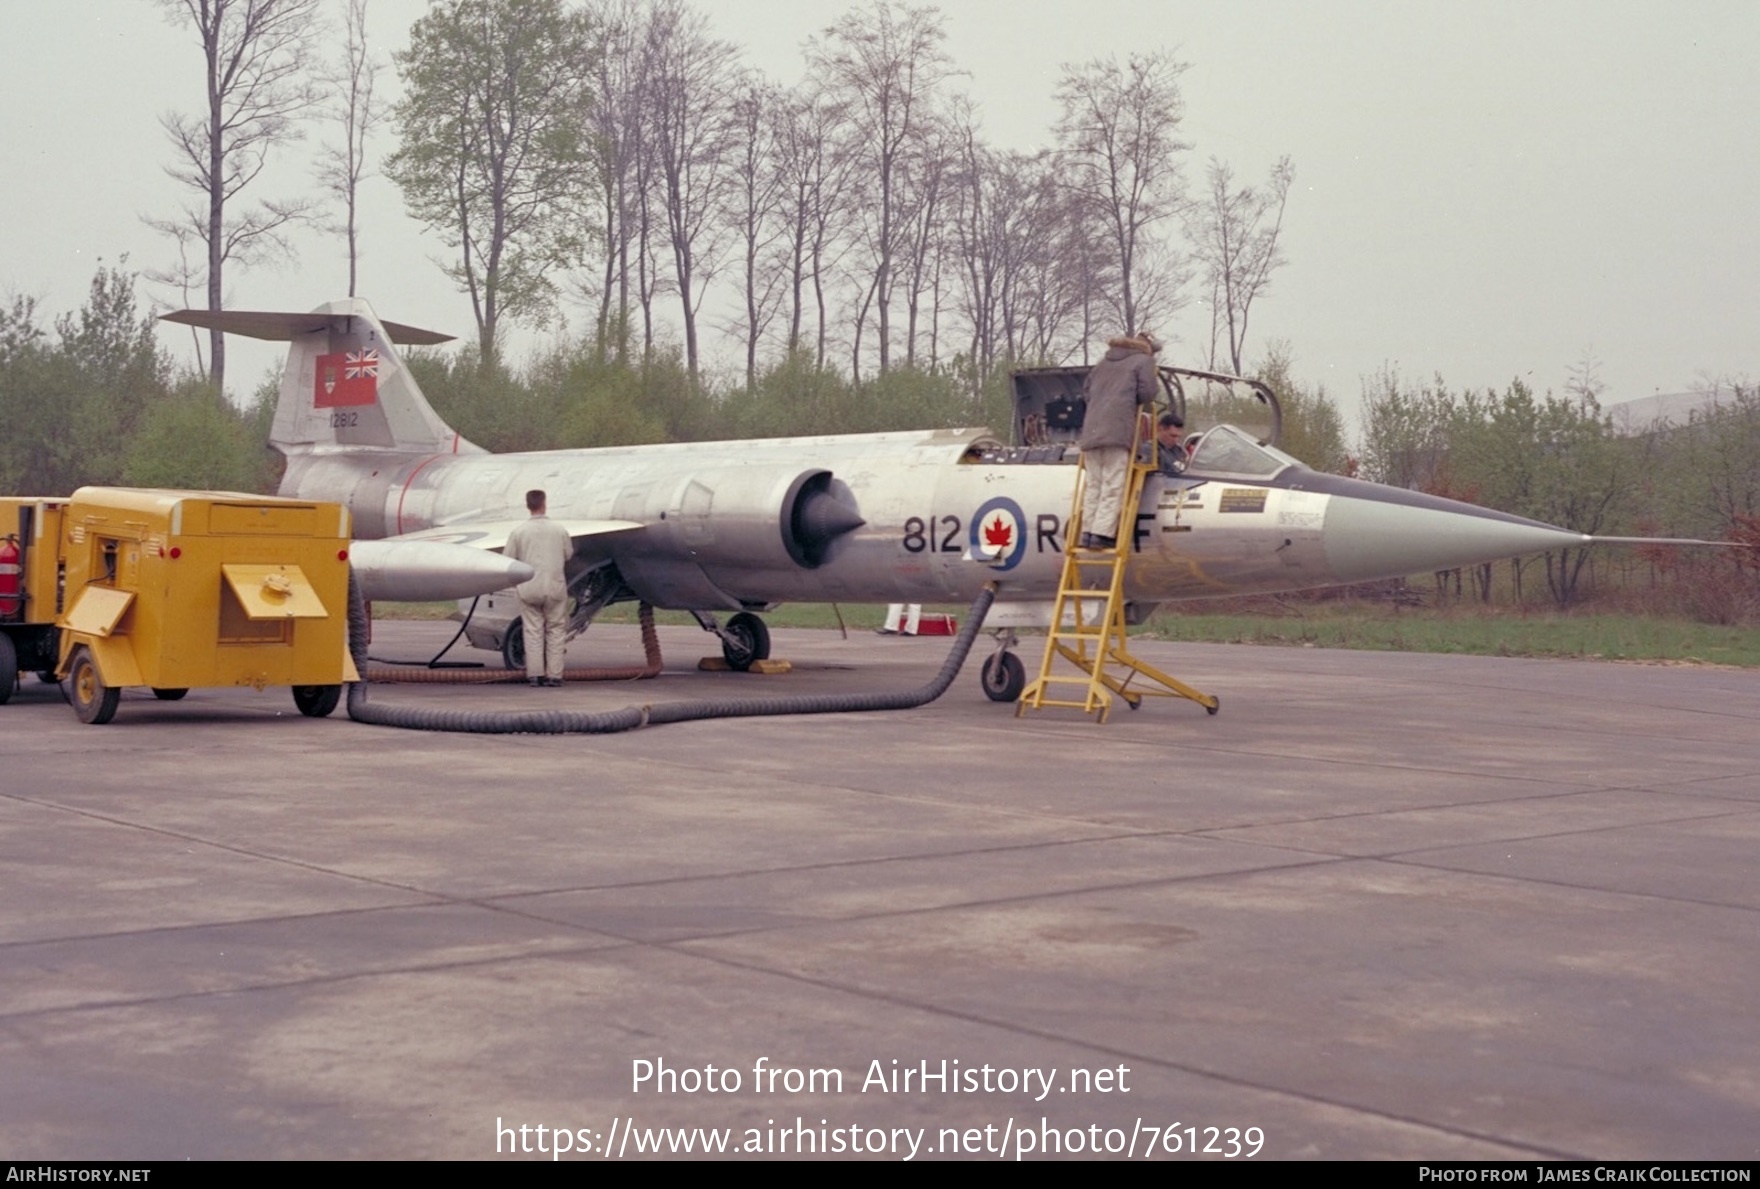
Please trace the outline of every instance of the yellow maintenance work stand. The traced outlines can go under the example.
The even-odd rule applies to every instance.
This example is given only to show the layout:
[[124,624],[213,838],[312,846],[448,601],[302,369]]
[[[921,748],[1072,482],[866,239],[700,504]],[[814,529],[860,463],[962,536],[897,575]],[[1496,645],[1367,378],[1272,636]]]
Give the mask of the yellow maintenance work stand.
[[1083,531],[1081,513],[1088,475],[1081,467],[1065,535],[1065,557],[1038,676],[1025,686],[1015,712],[1052,706],[1070,707],[1097,714],[1097,722],[1105,723],[1115,695],[1136,710],[1144,697],[1183,697],[1198,703],[1212,716],[1219,710],[1219,700],[1182,683],[1132,655],[1129,651],[1123,587],[1134,539],[1135,517],[1148,476],[1156,471],[1152,440],[1144,449],[1143,418],[1139,416],[1137,438],[1133,444],[1115,547],[1090,549],[1077,547]]
[[116,713],[121,687],[146,686],[161,700],[180,700],[192,686],[290,686],[295,706],[306,716],[323,717],[336,708],[345,682],[358,680],[347,649],[349,518],[339,504],[225,493],[86,487],[65,500],[0,499],[1,534],[16,543],[25,590],[17,606],[0,602],[0,628],[7,638],[7,690],[21,667],[64,681],[78,716],[90,725],[108,722]]

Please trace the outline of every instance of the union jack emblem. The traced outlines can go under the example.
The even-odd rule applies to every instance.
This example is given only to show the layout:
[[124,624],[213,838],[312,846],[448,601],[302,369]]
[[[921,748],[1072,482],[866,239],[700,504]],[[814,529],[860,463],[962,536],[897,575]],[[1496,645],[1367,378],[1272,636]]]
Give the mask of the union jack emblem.
[[376,349],[370,349],[355,353],[346,354],[344,378],[352,380],[366,378],[376,379],[378,374],[379,358]]

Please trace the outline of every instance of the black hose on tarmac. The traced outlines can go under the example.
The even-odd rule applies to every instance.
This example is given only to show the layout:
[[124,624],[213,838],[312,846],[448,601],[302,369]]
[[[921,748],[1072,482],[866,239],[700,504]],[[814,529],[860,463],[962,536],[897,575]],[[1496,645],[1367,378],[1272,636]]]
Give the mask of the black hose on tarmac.
[[[552,710],[514,711],[457,710],[369,703],[366,680],[349,685],[347,698],[348,715],[357,722],[410,729],[490,734],[598,734],[622,732],[652,724],[684,722],[715,718],[857,712],[907,709],[931,703],[951,685],[972,647],[995,597],[994,587],[987,585],[972,604],[965,624],[936,677],[919,688],[884,693],[716,699],[633,706],[614,711],[588,713]],[[357,669],[365,675],[368,627],[364,604],[351,574],[349,593],[349,643]]]

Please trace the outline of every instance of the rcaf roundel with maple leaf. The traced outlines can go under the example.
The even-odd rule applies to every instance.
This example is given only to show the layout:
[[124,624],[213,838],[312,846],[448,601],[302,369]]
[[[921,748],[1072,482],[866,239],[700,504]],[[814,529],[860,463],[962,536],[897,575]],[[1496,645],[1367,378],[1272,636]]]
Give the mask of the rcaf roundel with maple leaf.
[[971,519],[970,540],[973,557],[995,558],[994,567],[1005,571],[1014,568],[1026,554],[1026,518],[1020,506],[1014,500],[1004,497],[996,497],[983,504]]

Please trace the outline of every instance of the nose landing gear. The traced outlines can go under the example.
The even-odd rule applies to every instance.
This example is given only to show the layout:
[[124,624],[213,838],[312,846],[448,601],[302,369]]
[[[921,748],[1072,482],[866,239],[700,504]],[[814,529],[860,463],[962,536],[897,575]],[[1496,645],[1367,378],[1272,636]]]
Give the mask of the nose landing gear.
[[1018,636],[1011,628],[995,632],[999,648],[983,662],[980,681],[987,697],[994,702],[1014,702],[1018,700],[1026,684],[1026,676],[1023,663],[1011,650],[1018,644]]

